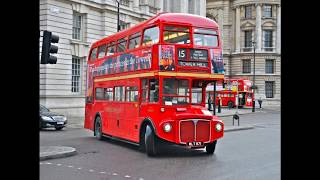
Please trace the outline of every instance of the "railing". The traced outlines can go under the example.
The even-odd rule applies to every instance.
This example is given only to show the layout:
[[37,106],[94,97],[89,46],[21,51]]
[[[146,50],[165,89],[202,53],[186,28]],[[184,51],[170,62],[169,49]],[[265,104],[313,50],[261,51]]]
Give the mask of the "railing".
[[[275,52],[275,49],[277,48],[273,47],[262,47],[261,50],[261,52]],[[254,48],[252,47],[242,47],[241,50],[241,52],[248,52],[253,53]],[[257,52],[257,49],[254,50]]]

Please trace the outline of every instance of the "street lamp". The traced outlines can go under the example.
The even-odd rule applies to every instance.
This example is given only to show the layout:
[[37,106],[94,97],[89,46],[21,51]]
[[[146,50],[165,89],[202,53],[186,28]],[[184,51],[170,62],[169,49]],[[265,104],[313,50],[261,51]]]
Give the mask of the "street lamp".
[[119,14],[120,16],[119,8],[120,0],[116,0],[117,4],[117,32],[121,31],[120,30],[120,23]]
[[252,42],[253,48],[253,57],[254,61],[253,66],[253,83],[252,87],[253,91],[253,97],[252,108],[252,112],[255,112],[255,95],[254,97],[255,93],[255,88],[256,90],[255,81],[255,48],[256,42],[254,41]]

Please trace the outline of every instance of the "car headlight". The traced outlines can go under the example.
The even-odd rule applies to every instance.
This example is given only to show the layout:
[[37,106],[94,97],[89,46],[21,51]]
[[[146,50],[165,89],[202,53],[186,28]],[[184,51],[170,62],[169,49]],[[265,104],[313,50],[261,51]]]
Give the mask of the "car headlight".
[[172,130],[172,126],[168,123],[165,123],[163,126],[163,130],[166,132],[170,132]]
[[46,116],[41,116],[43,120],[48,121],[52,121],[54,120],[50,117]]
[[218,132],[222,130],[222,125],[219,123],[218,122],[215,126],[216,131]]

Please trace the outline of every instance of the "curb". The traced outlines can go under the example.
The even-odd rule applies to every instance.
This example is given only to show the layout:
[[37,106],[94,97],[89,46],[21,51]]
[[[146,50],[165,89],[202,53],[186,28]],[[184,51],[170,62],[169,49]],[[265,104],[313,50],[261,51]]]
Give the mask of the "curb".
[[243,130],[253,129],[255,127],[253,126],[234,126],[236,127],[232,126],[230,127],[228,127],[224,129],[224,132],[236,131]]
[[77,152],[75,148],[62,146],[41,146],[40,149],[40,161],[51,159],[61,158],[66,157],[72,156],[76,154],[77,154]]

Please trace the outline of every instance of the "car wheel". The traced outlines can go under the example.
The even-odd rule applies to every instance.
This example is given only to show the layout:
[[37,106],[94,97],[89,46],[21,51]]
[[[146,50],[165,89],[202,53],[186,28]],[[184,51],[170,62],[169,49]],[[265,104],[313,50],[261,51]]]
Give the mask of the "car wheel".
[[228,104],[228,108],[233,108],[234,105],[232,101],[229,101]]
[[218,140],[214,141],[214,142],[209,144],[206,146],[206,150],[207,154],[213,155],[212,154],[214,153],[217,141]]
[[56,130],[62,130],[64,128],[62,127],[55,127]]
[[101,118],[99,117],[97,117],[95,121],[95,125],[94,127],[95,133],[94,133],[96,137],[98,140],[102,140],[103,139],[102,132]]
[[150,126],[151,125],[147,125],[146,127],[145,134],[145,149],[148,156],[154,156],[157,154],[158,146],[157,148],[158,141],[157,143],[157,138],[153,130]]

